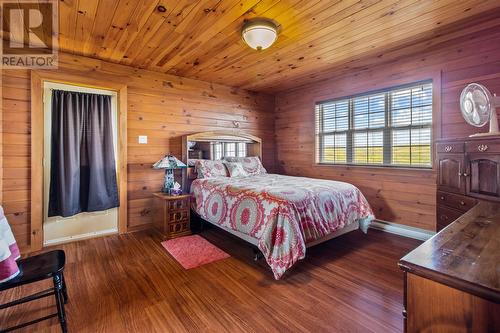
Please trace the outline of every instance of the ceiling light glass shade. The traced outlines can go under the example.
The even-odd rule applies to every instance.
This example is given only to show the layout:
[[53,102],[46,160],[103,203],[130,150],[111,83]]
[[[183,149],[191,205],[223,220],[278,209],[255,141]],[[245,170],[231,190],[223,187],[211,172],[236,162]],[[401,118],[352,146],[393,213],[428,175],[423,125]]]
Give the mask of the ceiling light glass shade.
[[276,25],[272,22],[263,20],[264,21],[251,21],[244,25],[242,32],[242,37],[245,42],[252,48],[258,50],[266,49],[272,45],[277,39],[278,33]]

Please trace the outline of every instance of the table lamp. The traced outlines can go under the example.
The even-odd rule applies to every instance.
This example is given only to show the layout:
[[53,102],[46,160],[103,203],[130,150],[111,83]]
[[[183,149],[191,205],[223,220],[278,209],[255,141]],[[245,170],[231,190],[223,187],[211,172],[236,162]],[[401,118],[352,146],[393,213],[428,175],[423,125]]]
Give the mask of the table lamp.
[[[172,195],[175,182],[174,175],[174,170],[179,169],[187,168],[186,164],[185,164],[175,157],[175,156],[168,154],[158,161],[153,164],[153,169],[165,169],[165,173],[164,184],[162,190],[162,192]],[[179,194],[181,193],[176,193]]]

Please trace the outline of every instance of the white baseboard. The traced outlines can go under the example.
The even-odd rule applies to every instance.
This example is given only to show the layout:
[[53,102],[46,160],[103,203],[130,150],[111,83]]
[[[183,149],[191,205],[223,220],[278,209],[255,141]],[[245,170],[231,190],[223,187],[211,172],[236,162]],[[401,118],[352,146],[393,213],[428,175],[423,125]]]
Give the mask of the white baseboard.
[[[386,232],[395,234],[406,237],[425,241],[431,237],[436,233],[427,230],[406,226],[399,224],[378,220],[374,220],[369,227]],[[117,227],[96,232],[87,233],[73,236],[63,237],[51,240],[44,240],[44,246],[49,246],[62,244],[75,241],[98,237],[110,235],[119,233]]]
[[105,236],[119,233],[117,228],[110,228],[112,229],[108,229],[100,231],[87,233],[78,235],[72,236],[63,237],[50,240],[44,240],[44,246],[49,246],[62,244],[70,242],[92,238]]
[[424,241],[428,239],[433,236],[435,232],[403,225],[385,221],[379,220],[374,220],[369,227],[386,232],[395,234],[406,237],[420,240]]

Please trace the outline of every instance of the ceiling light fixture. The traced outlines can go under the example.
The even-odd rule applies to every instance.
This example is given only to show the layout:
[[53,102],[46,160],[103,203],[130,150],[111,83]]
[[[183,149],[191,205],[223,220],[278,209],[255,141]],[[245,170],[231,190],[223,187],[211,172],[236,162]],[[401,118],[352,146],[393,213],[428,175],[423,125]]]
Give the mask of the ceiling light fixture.
[[277,39],[278,33],[278,28],[276,24],[270,20],[266,19],[257,19],[246,22],[243,26],[241,34],[244,41],[252,48],[259,51],[265,49],[269,48]]

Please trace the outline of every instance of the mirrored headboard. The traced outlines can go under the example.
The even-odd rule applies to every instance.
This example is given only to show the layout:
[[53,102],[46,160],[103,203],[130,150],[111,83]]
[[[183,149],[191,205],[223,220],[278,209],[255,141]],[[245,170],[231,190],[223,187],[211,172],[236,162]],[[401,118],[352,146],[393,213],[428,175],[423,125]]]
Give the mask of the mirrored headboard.
[[258,156],[262,161],[262,140],[258,137],[237,131],[213,131],[209,132],[203,132],[182,136],[182,161],[188,165],[187,171],[183,177],[183,191],[189,191],[192,180],[196,178],[192,161],[198,159],[216,160],[228,156],[238,156],[242,157],[249,156]]

